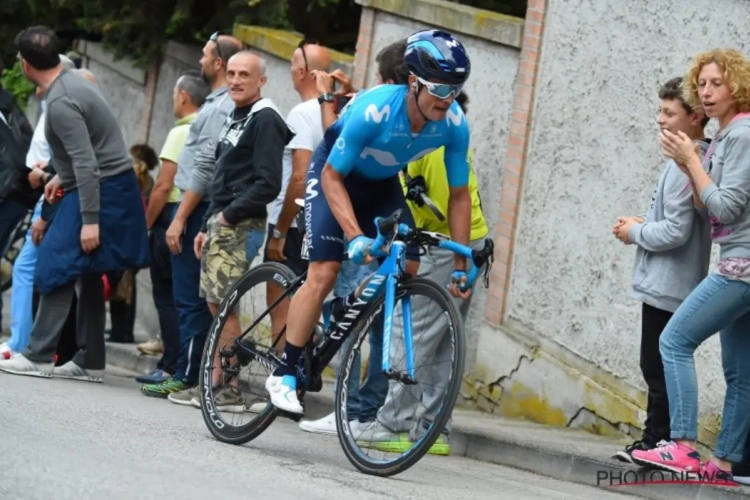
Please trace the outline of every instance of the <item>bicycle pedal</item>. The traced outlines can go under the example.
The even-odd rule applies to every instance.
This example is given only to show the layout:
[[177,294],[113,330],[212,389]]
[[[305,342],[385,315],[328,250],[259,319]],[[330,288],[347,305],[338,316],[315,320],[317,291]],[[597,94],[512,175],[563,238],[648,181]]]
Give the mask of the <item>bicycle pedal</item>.
[[278,416],[289,419],[297,423],[301,421],[301,420],[304,416],[304,414],[298,414],[281,410],[277,410],[278,412]]

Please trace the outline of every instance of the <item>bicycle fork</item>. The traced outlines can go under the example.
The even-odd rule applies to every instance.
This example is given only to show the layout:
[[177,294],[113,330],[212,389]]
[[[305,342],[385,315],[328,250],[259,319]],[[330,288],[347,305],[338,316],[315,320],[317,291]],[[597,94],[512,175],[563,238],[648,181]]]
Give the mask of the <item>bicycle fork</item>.
[[393,317],[397,299],[396,294],[398,279],[396,275],[392,274],[386,279],[384,322],[383,327],[383,345],[382,372],[388,379],[399,381],[406,385],[416,385],[414,373],[413,345],[411,308],[411,298],[408,294],[404,294],[401,300],[403,321],[403,329],[406,369],[403,373],[392,369],[390,365],[390,358]]

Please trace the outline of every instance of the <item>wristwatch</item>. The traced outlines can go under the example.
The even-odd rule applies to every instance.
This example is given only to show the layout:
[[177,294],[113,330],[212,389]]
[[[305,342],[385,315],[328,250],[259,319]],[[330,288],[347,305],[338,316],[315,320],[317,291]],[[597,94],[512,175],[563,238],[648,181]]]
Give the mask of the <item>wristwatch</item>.
[[318,101],[321,105],[324,102],[333,103],[335,99],[334,94],[332,93],[326,93],[321,95],[318,97]]
[[281,239],[286,237],[286,233],[283,233],[274,228],[272,232],[272,237],[275,239]]

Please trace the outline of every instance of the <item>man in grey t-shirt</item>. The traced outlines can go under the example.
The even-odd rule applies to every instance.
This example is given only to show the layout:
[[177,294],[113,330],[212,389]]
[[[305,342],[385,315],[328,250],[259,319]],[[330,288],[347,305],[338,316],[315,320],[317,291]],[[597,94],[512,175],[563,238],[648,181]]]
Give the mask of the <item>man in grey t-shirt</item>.
[[[29,344],[22,355],[0,362],[0,370],[10,373],[101,382],[105,364],[105,345],[104,341],[105,309],[102,275],[107,272],[141,268],[149,264],[148,242],[143,203],[130,156],[118,124],[107,102],[93,83],[62,66],[59,57],[59,43],[53,29],[41,26],[24,29],[17,37],[16,43],[25,76],[45,93],[47,105],[45,131],[56,176],[47,182],[44,193],[47,202],[57,205],[54,216],[39,246],[34,284],[42,297]],[[78,294],[77,333],[79,350],[71,361],[59,367],[53,367],[55,351],[75,294]]]

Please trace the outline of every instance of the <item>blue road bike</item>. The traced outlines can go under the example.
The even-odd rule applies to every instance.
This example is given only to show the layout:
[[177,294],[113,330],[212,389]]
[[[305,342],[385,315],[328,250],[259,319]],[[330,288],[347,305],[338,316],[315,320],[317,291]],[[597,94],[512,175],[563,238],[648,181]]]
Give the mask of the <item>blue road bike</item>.
[[[357,299],[334,322],[324,317],[324,324],[318,326],[305,348],[297,369],[299,401],[304,405],[305,392],[320,392],[323,386],[323,372],[348,338],[352,337],[341,364],[340,380],[336,385],[335,410],[339,440],[348,459],[359,471],[376,476],[390,476],[403,472],[420,460],[438,438],[449,419],[459,393],[465,360],[465,335],[463,321],[444,285],[405,273],[405,254],[407,245],[442,248],[466,257],[472,264],[468,277],[468,286],[472,286],[481,275],[487,288],[494,250],[493,240],[487,238],[483,249],[476,250],[452,241],[445,235],[414,229],[400,223],[400,209],[387,218],[376,218],[375,223],[379,233],[369,253],[380,260],[380,267],[360,287]],[[285,412],[268,403],[254,405],[262,408],[249,411],[258,415],[246,425],[235,425],[223,410],[219,395],[229,386],[240,387],[245,391],[264,397],[263,382],[280,364],[278,344],[287,327],[272,327],[276,332],[264,332],[269,338],[267,345],[261,345],[257,333],[264,328],[261,323],[283,301],[289,299],[304,282],[307,273],[297,277],[283,264],[269,262],[253,267],[238,281],[222,303],[209,332],[201,366],[201,407],[205,422],[215,438],[224,443],[244,444],[258,437],[279,416],[299,421],[302,416]],[[366,334],[374,324],[382,327],[382,373],[390,380],[409,386],[419,383],[414,365],[412,310],[412,298],[417,295],[429,298],[447,315],[449,340],[453,346],[450,373],[442,374],[448,379],[440,409],[408,452],[393,459],[374,459],[360,449],[356,437],[350,428],[347,407],[349,379],[360,375],[351,371]],[[251,295],[254,288],[260,285],[265,291],[269,284],[283,291],[280,296],[252,321],[251,325],[236,338],[225,340],[221,338],[229,312],[233,311],[243,296]],[[402,304],[404,358],[398,370],[393,366],[391,356],[392,330],[397,301]],[[238,382],[240,371],[253,363],[261,365],[267,372],[246,382]],[[213,372],[221,369],[220,376]]]

